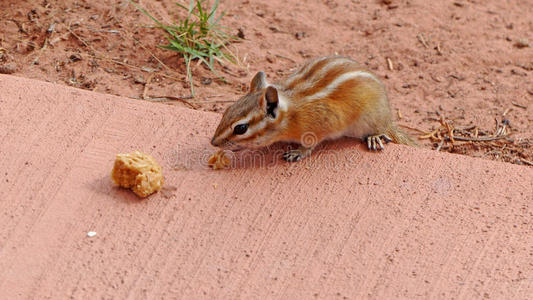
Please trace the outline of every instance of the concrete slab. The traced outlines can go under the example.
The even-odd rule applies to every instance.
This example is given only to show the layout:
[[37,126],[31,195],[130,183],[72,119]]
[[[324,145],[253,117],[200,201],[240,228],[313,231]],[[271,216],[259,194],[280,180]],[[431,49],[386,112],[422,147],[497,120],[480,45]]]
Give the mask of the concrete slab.
[[[210,171],[204,161],[213,151],[208,142],[220,115],[126,99],[10,76],[0,76],[0,162],[2,171],[0,177],[0,293],[4,299],[69,298],[79,299],[236,298],[280,298],[284,299],[321,298],[446,298],[469,299],[475,298],[526,299],[533,295],[533,170],[525,167],[394,145],[379,154],[367,152],[358,142],[346,140],[326,145],[311,158],[300,163],[288,164],[279,159],[279,146],[264,154],[240,154],[232,170]],[[164,168],[167,186],[164,191],[144,200],[139,200],[131,193],[113,187],[109,177],[115,154],[137,149],[152,154]]]

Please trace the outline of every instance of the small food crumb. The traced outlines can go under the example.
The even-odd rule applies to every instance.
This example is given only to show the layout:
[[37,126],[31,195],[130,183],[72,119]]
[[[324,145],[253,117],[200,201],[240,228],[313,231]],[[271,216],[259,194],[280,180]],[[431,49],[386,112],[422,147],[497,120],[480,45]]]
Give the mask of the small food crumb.
[[146,197],[162,189],[164,178],[162,174],[162,169],[152,156],[136,151],[133,152],[128,154],[117,154],[111,176],[114,182],[121,187],[133,189],[131,190],[140,197]]
[[87,233],[88,238],[89,237],[93,237],[96,236],[97,233],[93,231],[91,231]]
[[219,150],[210,157],[208,161],[208,165],[215,170],[220,169],[222,169],[230,165],[230,160],[229,158],[225,156],[225,154],[223,150]]

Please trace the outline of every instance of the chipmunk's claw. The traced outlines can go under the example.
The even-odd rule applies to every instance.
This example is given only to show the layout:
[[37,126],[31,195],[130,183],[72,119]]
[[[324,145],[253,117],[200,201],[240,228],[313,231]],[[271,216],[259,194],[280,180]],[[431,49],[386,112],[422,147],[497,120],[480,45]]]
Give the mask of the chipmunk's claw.
[[312,152],[312,148],[310,148],[301,147],[297,149],[293,149],[288,151],[283,154],[283,159],[288,162],[296,162],[306,157]]
[[293,149],[295,150],[290,150],[284,153],[283,155],[283,159],[288,162],[296,162],[301,160],[302,158],[302,154],[300,150],[298,149]]
[[385,134],[380,134],[382,135],[378,135],[368,136],[366,137],[367,145],[368,149],[371,150],[375,151],[380,150],[384,150],[383,140],[386,144],[392,141],[390,137]]

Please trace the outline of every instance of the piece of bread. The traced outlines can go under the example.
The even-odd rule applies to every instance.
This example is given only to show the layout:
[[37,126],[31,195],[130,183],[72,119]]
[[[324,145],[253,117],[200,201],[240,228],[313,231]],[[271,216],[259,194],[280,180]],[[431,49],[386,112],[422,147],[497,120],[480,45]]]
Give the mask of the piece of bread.
[[133,189],[131,190],[140,197],[146,197],[155,192],[159,191],[162,187],[164,180],[161,167],[152,156],[137,151],[127,154],[117,154],[111,176],[114,182],[121,187]]
[[210,157],[208,161],[208,165],[215,170],[220,169],[222,169],[230,165],[230,160],[229,158],[225,156],[224,150],[220,150],[215,153]]

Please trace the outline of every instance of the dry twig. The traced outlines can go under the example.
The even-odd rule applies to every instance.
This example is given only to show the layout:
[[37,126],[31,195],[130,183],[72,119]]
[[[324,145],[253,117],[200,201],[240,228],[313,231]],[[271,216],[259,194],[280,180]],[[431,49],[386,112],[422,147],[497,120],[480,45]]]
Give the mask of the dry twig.
[[422,44],[425,48],[429,48],[429,46],[426,41],[423,35],[422,34],[418,34],[417,37],[418,39]]
[[515,106],[523,109],[527,109],[527,106],[526,106],[513,102],[510,103]]
[[395,70],[394,69],[392,61],[390,58],[386,58],[388,67],[388,69],[391,71]]
[[456,128],[442,116],[439,122],[440,126],[432,131],[428,132],[400,125],[400,126],[419,131],[423,133],[417,138],[422,139],[427,139],[434,143],[434,146],[437,151],[445,150],[451,152],[457,152],[466,153],[467,146],[475,151],[484,150],[484,156],[490,156],[495,159],[518,164],[533,166],[533,163],[527,157],[526,149],[530,149],[533,145],[532,141],[525,139],[519,139],[517,140],[509,138],[510,121],[504,118],[512,109],[506,109],[502,115],[502,120],[495,119],[496,126],[493,133],[480,129],[474,125],[460,128]]
[[183,103],[187,105],[193,109],[197,109],[197,107],[187,100],[194,98],[191,96],[180,97],[170,96],[147,96],[147,97],[142,100],[144,100],[152,102],[173,102],[177,101]]

